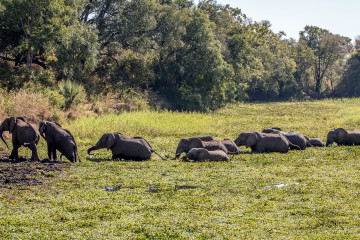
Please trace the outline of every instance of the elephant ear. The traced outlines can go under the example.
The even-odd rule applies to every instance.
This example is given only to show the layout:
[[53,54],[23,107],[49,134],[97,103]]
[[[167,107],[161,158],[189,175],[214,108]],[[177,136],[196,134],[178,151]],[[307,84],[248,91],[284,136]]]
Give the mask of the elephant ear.
[[9,122],[9,133],[12,133],[15,129],[16,124],[17,120],[15,117],[10,117]]
[[44,138],[45,138],[44,133],[46,131],[46,127],[47,123],[48,122],[44,121],[40,123],[39,128],[40,135]]
[[256,145],[256,144],[258,140],[258,136],[254,133],[252,134],[247,138],[246,145],[247,148],[251,147],[255,145]]
[[25,122],[26,122],[25,118],[23,117],[16,117],[16,121],[20,119],[21,120]]
[[111,149],[112,145],[113,146],[115,142],[115,137],[113,133],[109,133],[107,137],[106,144],[107,150]]
[[335,131],[335,135],[336,135],[338,139],[343,139],[341,138],[347,137],[345,136],[349,133],[343,128],[337,128]]

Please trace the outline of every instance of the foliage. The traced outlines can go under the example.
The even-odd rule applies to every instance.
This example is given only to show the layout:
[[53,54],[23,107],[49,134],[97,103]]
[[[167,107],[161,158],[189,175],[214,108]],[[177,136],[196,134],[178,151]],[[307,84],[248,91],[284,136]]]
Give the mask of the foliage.
[[84,96],[83,95],[83,86],[74,82],[70,81],[60,81],[58,85],[60,94],[63,96],[64,100],[64,109],[67,110],[71,107],[79,103],[80,103]]
[[351,56],[348,60],[346,64],[346,70],[341,81],[336,90],[336,94],[339,96],[357,97],[360,96],[360,49],[357,49],[359,50],[353,52]]
[[[233,139],[244,130],[261,130],[265,127],[274,126],[280,127],[285,131],[296,130],[310,137],[318,136],[324,141],[331,127],[355,128],[359,126],[359,109],[360,99],[345,99],[299,102],[233,104],[212,113],[153,111],[127,112],[99,117],[84,117],[71,122],[59,122],[72,132],[77,142],[82,162],[70,166],[68,170],[50,175],[38,170],[38,177],[45,185],[28,186],[0,184],[0,231],[3,239],[51,239],[56,238],[115,239],[284,239],[357,239],[360,233],[358,214],[360,208],[359,195],[359,146],[335,146],[324,148],[309,148],[304,151],[291,151],[287,153],[250,154],[249,149],[241,148],[242,152],[230,162],[201,162],[163,161],[153,154],[153,160],[143,162],[110,160],[111,152],[105,149],[97,151],[92,159],[87,156],[86,149],[96,142],[103,133],[119,131],[128,136],[143,136],[160,154],[173,156],[180,138],[189,136],[212,135],[219,139],[228,138]],[[46,141],[40,140],[38,150],[41,158],[47,158]],[[19,156],[29,156],[32,152],[22,147]],[[106,191],[104,187],[114,188],[118,191]]]

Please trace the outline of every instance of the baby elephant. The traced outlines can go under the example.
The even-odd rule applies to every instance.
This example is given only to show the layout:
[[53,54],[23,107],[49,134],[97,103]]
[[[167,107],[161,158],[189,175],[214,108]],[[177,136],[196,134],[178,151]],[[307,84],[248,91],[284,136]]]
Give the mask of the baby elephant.
[[179,157],[183,152],[187,153],[193,148],[204,148],[211,151],[217,150],[221,150],[225,152],[227,155],[228,151],[225,145],[219,141],[218,140],[214,140],[204,141],[197,137],[191,137],[189,138],[182,138],[179,143],[177,147],[175,155],[175,159]]
[[320,138],[315,137],[309,138],[306,136],[304,136],[308,141],[311,145],[311,146],[316,147],[324,147],[325,145]]
[[151,153],[153,152],[159,156],[163,161],[166,158],[161,157],[151,146],[144,138],[140,137],[129,138],[120,133],[105,133],[96,144],[92,147],[87,150],[88,154],[92,156],[91,151],[100,149],[105,148],[112,150],[112,159],[116,159],[116,158],[128,160],[138,160],[138,161],[151,159]]
[[39,131],[42,137],[46,140],[48,149],[48,156],[49,160],[57,160],[57,156],[56,151],[57,150],[69,160],[72,162],[76,162],[78,158],[77,145],[73,136],[68,130],[62,128],[60,124],[54,122],[42,121],[39,126]]
[[210,151],[204,148],[193,148],[182,158],[185,159],[189,159],[197,161],[203,161],[207,160],[212,161],[226,161],[230,160],[230,159],[224,151],[220,150]]

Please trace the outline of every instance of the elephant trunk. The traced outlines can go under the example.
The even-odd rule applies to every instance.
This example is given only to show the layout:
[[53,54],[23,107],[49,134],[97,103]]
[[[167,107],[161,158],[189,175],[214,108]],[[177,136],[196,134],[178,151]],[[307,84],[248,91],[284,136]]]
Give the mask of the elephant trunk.
[[327,148],[328,146],[329,145],[333,143],[333,141],[329,140],[327,140],[326,145]]
[[94,150],[100,149],[98,147],[94,146],[90,147],[87,151],[88,155],[93,155],[93,153],[90,153]]
[[3,131],[1,131],[0,134],[0,136],[3,142],[4,142],[8,149],[9,149],[9,147],[6,141],[3,136]]

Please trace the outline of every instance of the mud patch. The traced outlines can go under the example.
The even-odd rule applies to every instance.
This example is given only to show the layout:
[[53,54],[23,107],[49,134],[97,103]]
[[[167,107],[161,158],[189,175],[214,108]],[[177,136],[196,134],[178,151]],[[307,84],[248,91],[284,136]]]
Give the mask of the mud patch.
[[22,158],[14,160],[11,160],[5,157],[0,157],[0,188],[10,188],[14,185],[27,186],[39,185],[43,184],[46,180],[48,178],[54,177],[57,173],[68,167],[71,164],[60,162],[52,162],[46,159],[39,162],[35,161],[31,161],[28,159]]

